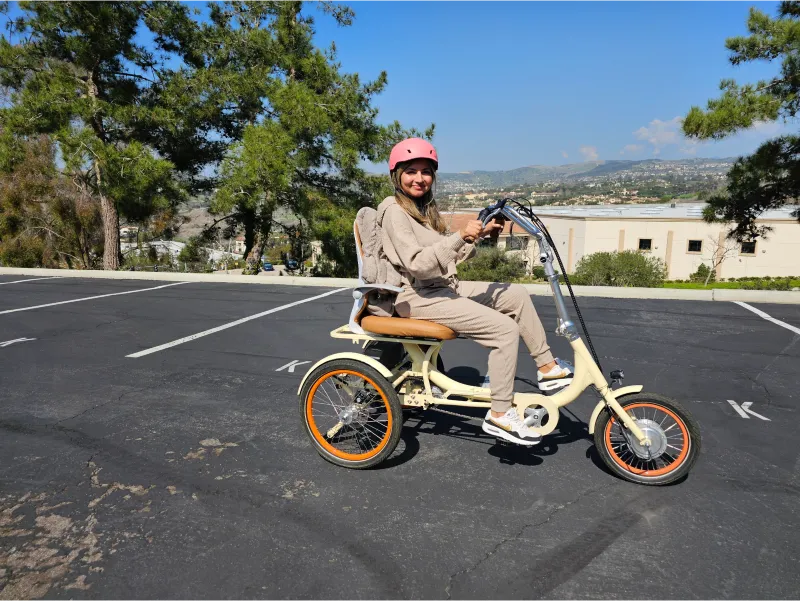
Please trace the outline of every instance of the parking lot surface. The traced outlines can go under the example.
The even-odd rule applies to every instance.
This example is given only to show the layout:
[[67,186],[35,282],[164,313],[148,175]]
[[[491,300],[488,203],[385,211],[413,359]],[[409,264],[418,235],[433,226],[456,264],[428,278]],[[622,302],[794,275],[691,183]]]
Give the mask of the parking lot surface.
[[[689,478],[676,485],[654,489],[621,481],[603,468],[586,429],[595,400],[591,391],[563,410],[558,429],[533,449],[499,447],[480,430],[480,422],[429,412],[407,420],[396,454],[376,469],[356,472],[331,465],[318,456],[303,433],[296,390],[308,367],[327,354],[359,348],[328,333],[348,320],[350,293],[313,287],[0,277],[0,598],[796,598],[800,589],[800,453],[797,445],[800,391],[800,305],[751,305],[784,326],[735,303],[604,299],[578,299],[604,370],[625,369],[626,382],[678,399],[700,422],[704,451]],[[470,341],[454,340],[443,347],[448,376],[479,383],[486,372],[486,351]],[[520,347],[518,390],[529,389],[536,368]],[[555,328],[555,311],[548,297],[533,298],[548,333]],[[548,335],[556,355],[571,360],[566,340]]]

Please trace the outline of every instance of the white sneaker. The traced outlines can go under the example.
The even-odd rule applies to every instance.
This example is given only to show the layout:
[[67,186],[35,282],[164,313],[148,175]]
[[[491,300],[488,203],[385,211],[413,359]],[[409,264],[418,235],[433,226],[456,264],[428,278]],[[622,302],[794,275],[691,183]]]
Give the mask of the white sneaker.
[[572,382],[574,375],[572,368],[566,362],[556,359],[557,366],[545,374],[538,370],[537,373],[538,386],[541,391],[551,391],[566,387]]
[[488,411],[483,422],[482,427],[483,431],[491,435],[509,442],[525,446],[532,446],[541,442],[541,436],[526,426],[520,418],[515,408],[511,407],[502,417],[493,417],[491,410]]

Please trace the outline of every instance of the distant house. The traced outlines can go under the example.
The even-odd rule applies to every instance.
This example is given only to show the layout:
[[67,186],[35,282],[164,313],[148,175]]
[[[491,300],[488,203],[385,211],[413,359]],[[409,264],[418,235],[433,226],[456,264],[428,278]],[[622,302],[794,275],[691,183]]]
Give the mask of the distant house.
[[119,228],[120,239],[126,241],[134,241],[136,238],[139,230],[138,226],[123,226]]
[[244,236],[237,236],[234,241],[233,248],[233,252],[239,254],[243,254],[245,250],[245,240]]

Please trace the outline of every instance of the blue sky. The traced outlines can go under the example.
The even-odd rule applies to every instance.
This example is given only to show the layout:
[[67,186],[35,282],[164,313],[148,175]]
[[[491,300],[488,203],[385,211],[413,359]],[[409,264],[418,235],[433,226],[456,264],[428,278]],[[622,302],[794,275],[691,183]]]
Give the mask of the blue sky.
[[[347,2],[357,13],[352,27],[340,27],[311,3],[303,10],[315,16],[316,44],[326,49],[335,40],[342,70],[361,74],[362,81],[374,80],[383,69],[388,73],[388,88],[374,99],[382,124],[398,120],[405,126],[422,129],[434,122],[441,171],[504,170],[535,164],[553,165],[595,160],[740,156],[751,152],[764,140],[795,128],[793,124],[765,124],[720,142],[693,143],[682,138],[679,122],[692,105],[704,106],[707,100],[718,96],[719,80],[732,77],[741,83],[770,78],[779,71],[777,62],[731,67],[724,44],[727,37],[747,34],[746,22],[750,5],[775,15],[778,2]],[[384,171],[385,165],[364,165],[372,171]],[[204,1],[193,4],[206,12]],[[12,3],[12,16],[20,10]]]
[[423,128],[432,122],[437,126],[435,140],[443,171],[501,170],[534,164],[563,164],[592,159],[724,157],[750,153],[761,142],[792,126],[770,124],[717,143],[687,144],[679,131],[678,120],[694,105],[705,106],[706,100],[717,96],[720,79],[734,77],[739,83],[772,77],[779,69],[777,62],[731,67],[724,43],[727,37],[747,34],[746,22],[750,5],[775,15],[777,3],[715,2],[350,2],[357,15],[352,26],[341,28],[316,10],[317,41],[322,47],[335,40],[343,70],[360,73],[364,80],[375,78],[382,69],[388,71],[388,87],[376,100],[382,123],[398,119],[403,125]]

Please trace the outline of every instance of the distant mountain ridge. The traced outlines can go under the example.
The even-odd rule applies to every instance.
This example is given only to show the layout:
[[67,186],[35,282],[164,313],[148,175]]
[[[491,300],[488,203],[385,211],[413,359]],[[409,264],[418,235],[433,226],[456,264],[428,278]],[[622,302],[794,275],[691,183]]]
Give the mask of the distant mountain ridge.
[[567,180],[586,177],[602,177],[625,171],[645,171],[649,168],[664,170],[683,166],[703,171],[727,171],[736,159],[732,158],[715,159],[691,158],[676,160],[650,159],[638,160],[602,160],[556,166],[534,165],[503,171],[478,171],[453,173],[441,172],[437,173],[437,180],[445,186],[449,184],[474,185],[480,187],[492,188],[524,184],[532,184],[556,180]]

